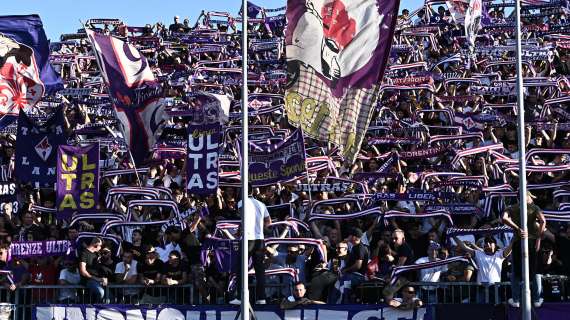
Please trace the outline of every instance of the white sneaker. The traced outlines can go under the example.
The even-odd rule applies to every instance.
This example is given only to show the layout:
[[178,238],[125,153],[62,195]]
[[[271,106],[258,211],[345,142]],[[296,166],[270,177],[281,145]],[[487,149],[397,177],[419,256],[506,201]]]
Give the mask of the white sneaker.
[[256,300],[256,304],[264,305],[267,304],[265,299],[259,299],[261,300]]
[[539,300],[534,302],[533,304],[535,308],[540,308],[542,305],[544,301],[543,297],[542,299],[541,297]]
[[508,301],[507,301],[510,306],[516,308],[520,308],[520,304],[519,302],[515,302],[512,298],[509,298]]
[[229,302],[232,305],[239,305],[241,304],[241,300],[237,299],[237,298],[234,299]]

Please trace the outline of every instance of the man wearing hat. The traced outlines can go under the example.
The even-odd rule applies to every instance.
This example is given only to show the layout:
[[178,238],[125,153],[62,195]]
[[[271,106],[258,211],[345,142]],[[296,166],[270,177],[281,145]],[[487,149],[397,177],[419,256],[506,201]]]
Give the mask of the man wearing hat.
[[[159,259],[158,254],[153,246],[149,246],[144,249],[145,254],[145,258],[142,263],[137,264],[137,273],[139,277],[139,281],[146,286],[152,286],[160,284],[164,267],[164,263]],[[141,303],[164,303],[163,298],[159,289],[153,288],[146,288]]]
[[[419,276],[421,282],[439,282],[441,273],[447,271],[447,267],[446,265],[440,266],[429,268],[419,270]],[[427,251],[428,255],[420,258],[415,261],[415,264],[418,264],[430,262],[435,262],[441,260],[438,257],[441,246],[436,242],[430,241]],[[437,288],[433,286],[424,286],[420,289],[425,293],[421,296],[428,297],[429,303],[436,303],[437,296],[433,291]]]
[[462,249],[473,257],[478,268],[477,277],[477,283],[484,283],[492,284],[501,282],[501,277],[503,261],[511,254],[513,247],[514,241],[511,241],[509,245],[503,249],[498,250],[495,238],[491,236],[486,236],[484,239],[484,247],[481,248],[474,244],[467,245],[457,237],[452,237],[455,241]]
[[[542,304],[542,300],[539,296],[536,280],[536,269],[537,263],[536,259],[537,253],[540,249],[540,242],[546,228],[546,222],[541,208],[536,205],[533,200],[537,198],[531,192],[527,191],[527,226],[529,265],[529,278],[531,281],[531,294],[535,307],[540,307]],[[514,307],[518,307],[519,305],[521,290],[522,266],[522,256],[520,239],[523,233],[520,216],[520,203],[516,204],[507,208],[502,217],[504,224],[512,228],[515,233],[513,248],[512,281],[512,287],[513,297],[508,302]]]

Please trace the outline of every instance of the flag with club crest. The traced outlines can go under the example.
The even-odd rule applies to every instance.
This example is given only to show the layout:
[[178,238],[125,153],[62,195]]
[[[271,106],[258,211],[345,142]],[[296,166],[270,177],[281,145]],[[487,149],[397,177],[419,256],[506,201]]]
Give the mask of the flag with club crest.
[[17,142],[15,156],[16,161],[15,170],[16,179],[22,183],[30,183],[36,187],[49,187],[53,188],[56,181],[56,163],[58,146],[67,144],[67,137],[64,127],[64,119],[63,108],[59,107],[49,119],[43,123],[37,123],[31,119],[20,108],[20,113],[18,117]]
[[164,103],[162,96],[162,90],[150,68],[146,58],[132,45],[114,37],[101,34],[87,29],[87,33],[93,47],[102,74],[109,91],[118,118],[122,125],[125,138],[135,162],[139,164],[145,159],[159,134],[165,116]]
[[0,129],[5,127],[17,119],[20,109],[29,112],[45,93],[51,94],[64,87],[59,76],[48,62],[49,52],[49,43],[46,37],[40,17],[36,15],[26,15],[24,16],[0,16]]
[[347,159],[354,160],[362,142],[380,92],[379,87],[389,54],[396,23],[399,0],[288,0],[286,14],[288,22],[286,37],[286,52],[288,72],[288,79],[285,98],[285,106],[289,121],[293,125],[302,129],[306,136],[338,145]]

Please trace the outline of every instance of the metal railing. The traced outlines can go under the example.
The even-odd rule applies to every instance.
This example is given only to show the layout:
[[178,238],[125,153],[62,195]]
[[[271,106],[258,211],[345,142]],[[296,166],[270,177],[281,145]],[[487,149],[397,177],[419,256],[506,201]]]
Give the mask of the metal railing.
[[[63,286],[59,285],[47,286],[22,286],[13,291],[0,287],[0,302],[14,303],[13,319],[32,319],[32,313],[34,305],[57,304],[93,304],[97,303],[116,304],[148,305],[171,304],[225,304],[233,298],[227,291],[222,293],[212,288],[208,288],[209,297],[202,297],[200,290],[191,284],[176,286],[112,285],[105,287],[105,294],[102,302],[93,296],[85,286]],[[510,282],[504,282],[491,285],[471,282],[413,282],[409,284],[416,288],[417,296],[426,304],[450,304],[473,303],[496,304],[505,303],[510,296]],[[384,302],[382,296],[383,284],[372,282],[367,282],[355,287],[353,301],[357,303],[370,304],[376,304]],[[266,285],[268,296],[268,303],[277,303],[290,293],[290,284],[278,283]],[[249,293],[255,293],[253,283]]]
[[[473,303],[496,304],[506,303],[510,297],[511,287],[511,282],[504,282],[492,284],[483,284],[472,282],[412,282],[408,284],[412,286],[416,289],[417,295],[425,304],[450,304]],[[380,283],[372,282],[362,283],[356,290],[355,297],[358,303],[379,303],[383,302],[382,291],[386,285]]]

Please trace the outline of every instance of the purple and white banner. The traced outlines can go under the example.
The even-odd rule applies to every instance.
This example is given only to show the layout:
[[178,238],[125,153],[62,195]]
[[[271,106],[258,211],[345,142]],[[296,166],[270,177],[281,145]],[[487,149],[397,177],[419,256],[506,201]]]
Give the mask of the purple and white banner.
[[62,256],[69,255],[74,249],[70,241],[68,240],[54,240],[50,241],[43,241],[21,242],[14,242],[9,246],[8,261],[14,257],[24,258],[50,256]]
[[217,123],[211,123],[209,124],[190,124],[188,128],[187,163],[187,183],[186,188],[189,193],[204,195],[216,194],[219,182],[218,169],[218,151],[222,142],[221,135],[221,124]]
[[278,182],[287,181],[306,174],[305,151],[302,131],[298,129],[293,132],[286,140],[276,144],[267,146],[264,150],[254,149],[250,146],[249,159],[249,179],[252,186],[259,186],[272,185]]
[[85,147],[68,146],[63,145],[58,148],[57,171],[57,191],[56,206],[58,213],[58,218],[68,218],[74,213],[86,213],[95,211],[98,203],[99,195],[99,144],[95,144]]
[[296,127],[303,129],[306,135],[319,140],[333,143],[341,147],[342,155],[351,160],[355,158],[363,140],[373,111],[379,96],[379,83],[383,76],[389,55],[396,23],[399,4],[398,0],[319,1],[309,0],[288,0],[286,13],[288,25],[285,38],[288,75],[285,98],[285,106],[289,122]]
[[[34,306],[32,320],[74,320],[95,319],[114,320],[137,319],[172,320],[211,319],[219,319],[226,320],[235,319],[240,306],[215,305],[163,305],[156,307],[151,307],[127,305],[52,305]],[[283,310],[277,305],[253,305],[255,313],[257,319],[288,320],[313,320],[326,319],[345,320],[368,319],[397,320],[426,320],[432,318],[429,309],[421,308],[414,310],[402,310],[389,307],[385,305],[363,305],[304,305],[302,309]]]

